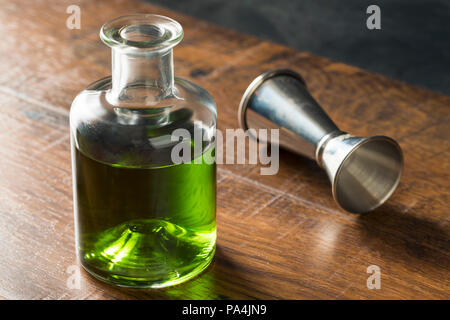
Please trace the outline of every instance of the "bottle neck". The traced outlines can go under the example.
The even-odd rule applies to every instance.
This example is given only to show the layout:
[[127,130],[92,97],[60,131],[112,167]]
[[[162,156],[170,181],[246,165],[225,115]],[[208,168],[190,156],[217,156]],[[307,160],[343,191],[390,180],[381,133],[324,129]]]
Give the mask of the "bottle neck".
[[160,101],[169,97],[173,94],[174,81],[173,60],[173,52],[172,48],[158,51],[135,53],[125,52],[118,48],[112,48],[112,86],[107,95],[108,102],[115,106],[129,108],[147,108],[156,107]]

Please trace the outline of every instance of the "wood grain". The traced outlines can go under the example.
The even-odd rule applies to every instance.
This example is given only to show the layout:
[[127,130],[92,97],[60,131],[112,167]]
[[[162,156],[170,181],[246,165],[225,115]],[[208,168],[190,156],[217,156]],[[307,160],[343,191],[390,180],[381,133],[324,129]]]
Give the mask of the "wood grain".
[[[75,1],[81,6],[82,20],[81,30],[66,29],[66,9],[73,1],[50,1],[0,0],[0,15],[2,38],[0,45],[0,276],[0,297],[7,299],[271,299],[412,299],[446,299],[450,298],[449,255],[449,214],[450,98],[339,63],[237,33],[170,11],[136,1]],[[69,289],[67,267],[78,264],[75,258],[68,123],[68,110],[75,95],[89,83],[110,73],[110,51],[99,41],[98,32],[102,23],[116,16],[136,12],[159,13],[179,20],[185,30],[185,39],[175,50],[175,71],[178,76],[189,78],[207,89],[218,103],[219,129],[238,127],[236,114],[240,97],[252,79],[260,73],[273,68],[289,67],[304,75],[312,94],[342,129],[362,136],[380,134],[391,136],[400,142],[405,154],[405,170],[400,187],[384,206],[370,214],[354,215],[341,211],[333,201],[327,176],[312,162],[285,151],[281,151],[280,172],[275,176],[260,176],[258,166],[242,165],[220,165],[218,172],[218,247],[214,262],[202,275],[184,284],[163,290],[124,290],[101,283],[82,272],[81,289]],[[381,268],[381,290],[370,290],[366,288],[367,267],[374,264]]]

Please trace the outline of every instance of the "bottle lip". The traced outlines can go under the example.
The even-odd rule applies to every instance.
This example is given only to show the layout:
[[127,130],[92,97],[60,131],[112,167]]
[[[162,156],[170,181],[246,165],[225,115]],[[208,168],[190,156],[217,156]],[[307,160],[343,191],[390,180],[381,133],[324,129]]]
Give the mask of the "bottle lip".
[[136,52],[141,52],[158,51],[170,49],[182,40],[184,33],[180,24],[176,21],[170,18],[164,16],[153,14],[132,14],[115,18],[105,23],[100,30],[100,37],[103,42],[112,48],[117,48],[125,51]]

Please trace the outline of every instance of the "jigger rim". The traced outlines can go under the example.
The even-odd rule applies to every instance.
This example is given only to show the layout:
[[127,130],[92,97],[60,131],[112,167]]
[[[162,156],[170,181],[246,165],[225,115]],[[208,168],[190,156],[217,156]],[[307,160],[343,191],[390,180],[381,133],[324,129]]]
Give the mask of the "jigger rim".
[[[345,157],[340,164],[332,180],[332,195],[336,202],[340,207],[346,211],[353,213],[366,213],[374,210],[382,205],[390,198],[397,188],[400,182],[403,171],[404,163],[404,159],[403,152],[398,142],[391,138],[387,136],[379,135],[367,137],[355,145],[349,153]],[[393,145],[397,149],[399,160],[398,167],[397,176],[395,180],[391,185],[389,190],[381,198],[377,200],[377,203],[368,208],[366,208],[363,210],[355,210],[347,205],[346,206],[338,196],[339,178],[346,164],[347,160],[351,159],[352,155],[356,153],[362,146],[375,141],[381,141],[389,143]]]
[[242,97],[239,106],[238,113],[238,117],[239,125],[243,130],[248,130],[248,127],[246,119],[246,113],[247,107],[255,91],[266,81],[271,78],[282,75],[286,75],[294,77],[298,80],[306,87],[306,83],[300,74],[292,70],[288,69],[275,69],[263,73],[257,76],[251,83],[247,88]]

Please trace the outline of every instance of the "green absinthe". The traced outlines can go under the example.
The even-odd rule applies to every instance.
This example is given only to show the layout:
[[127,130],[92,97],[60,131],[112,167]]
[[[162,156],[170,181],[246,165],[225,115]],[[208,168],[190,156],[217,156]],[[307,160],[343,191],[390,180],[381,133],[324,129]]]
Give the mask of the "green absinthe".
[[94,276],[117,285],[139,287],[162,287],[179,283],[195,276],[208,266],[214,254],[216,237],[215,208],[215,194],[216,190],[215,175],[216,165],[207,163],[203,159],[207,157],[214,157],[214,148],[210,148],[202,155],[202,161],[191,162],[150,168],[123,167],[116,164],[106,164],[92,159],[73,147],[74,163],[76,169],[75,176],[76,209],[77,241],[79,258],[83,266]]
[[112,75],[94,82],[76,96],[70,110],[75,229],[78,258],[85,269],[99,279],[120,286],[155,288],[178,284],[195,276],[208,266],[214,256],[216,237],[216,168],[214,160],[217,111],[214,101],[207,91],[188,80],[175,77],[173,63],[173,48],[183,37],[182,27],[174,20],[159,15],[140,14],[119,17],[104,23],[99,36],[112,50]]

